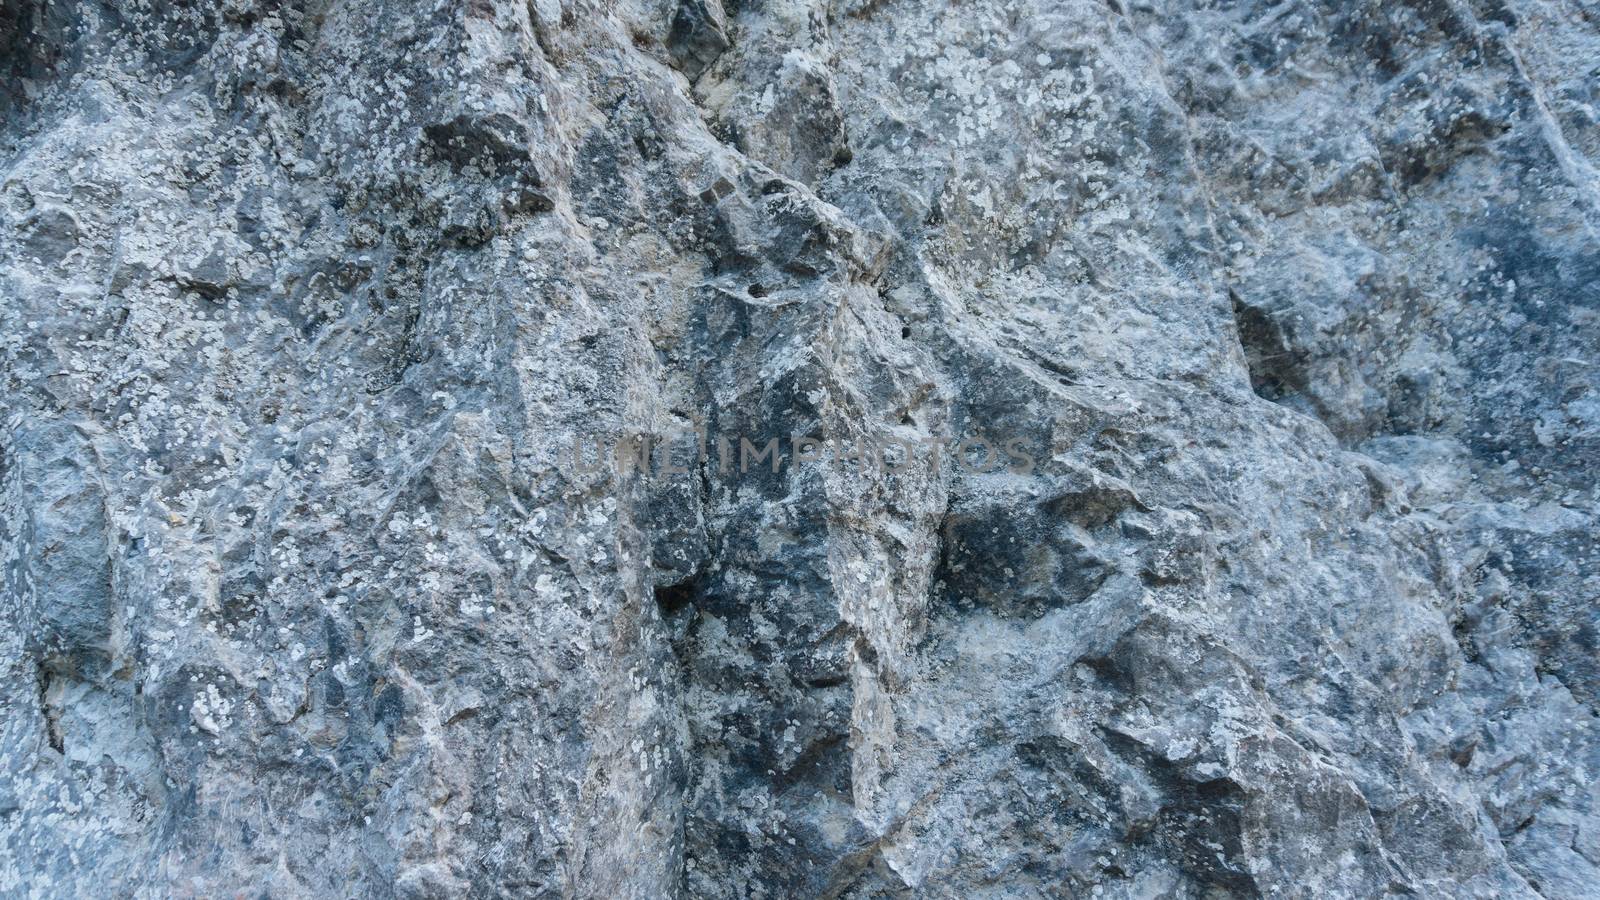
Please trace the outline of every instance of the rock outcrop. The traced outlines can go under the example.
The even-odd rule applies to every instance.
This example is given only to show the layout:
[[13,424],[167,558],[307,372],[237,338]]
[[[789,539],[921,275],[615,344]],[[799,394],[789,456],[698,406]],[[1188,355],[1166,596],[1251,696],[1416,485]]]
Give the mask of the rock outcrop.
[[0,0],[0,895],[20,897],[1594,897],[1600,871],[1600,9],[1589,0],[1130,3],[1125,0],[310,0]]

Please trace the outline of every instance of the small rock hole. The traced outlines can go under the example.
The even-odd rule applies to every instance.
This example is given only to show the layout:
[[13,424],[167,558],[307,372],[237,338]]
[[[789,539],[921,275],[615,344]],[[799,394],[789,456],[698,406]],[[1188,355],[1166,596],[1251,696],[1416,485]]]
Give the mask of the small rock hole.
[[654,590],[654,598],[664,616],[670,617],[688,607],[693,601],[695,594],[694,584],[692,580],[686,580],[671,585],[657,586]]

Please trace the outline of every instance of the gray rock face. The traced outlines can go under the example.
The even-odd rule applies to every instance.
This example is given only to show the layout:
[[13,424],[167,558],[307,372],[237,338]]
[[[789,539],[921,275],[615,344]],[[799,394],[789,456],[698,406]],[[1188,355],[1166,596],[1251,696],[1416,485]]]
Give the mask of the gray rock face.
[[0,1],[0,733],[0,894],[9,897],[1594,897],[1600,881],[1600,169],[1600,9],[1589,0],[1130,3],[1125,0],[498,0],[131,3]]

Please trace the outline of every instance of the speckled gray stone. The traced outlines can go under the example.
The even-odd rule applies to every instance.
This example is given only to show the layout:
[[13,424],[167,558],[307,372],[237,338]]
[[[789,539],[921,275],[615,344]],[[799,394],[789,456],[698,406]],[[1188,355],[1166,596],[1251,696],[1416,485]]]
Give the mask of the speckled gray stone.
[[[1156,898],[1593,897],[1600,882],[1600,529],[1600,8],[1591,0],[1127,2],[1123,0],[309,0],[0,1],[0,897]],[[573,448],[698,430],[707,443],[778,440],[778,469],[688,451],[671,466],[580,465]],[[838,452],[801,459],[793,434],[844,447],[912,447],[892,468]],[[952,443],[981,437],[1030,463],[982,468]]]

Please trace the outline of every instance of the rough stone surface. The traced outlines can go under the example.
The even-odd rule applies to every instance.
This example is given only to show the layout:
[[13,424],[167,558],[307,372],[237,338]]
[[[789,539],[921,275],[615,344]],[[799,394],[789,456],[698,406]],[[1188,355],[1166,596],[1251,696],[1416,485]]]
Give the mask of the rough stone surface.
[[[1600,888],[1600,611],[1600,7],[1592,0],[728,0],[0,0],[0,895],[8,897],[1593,897]],[[780,468],[576,466],[573,444],[698,426],[710,434],[782,439]],[[915,453],[890,472],[840,454],[797,460],[791,433],[839,443],[1004,437],[1035,464],[981,472],[968,455]]]

